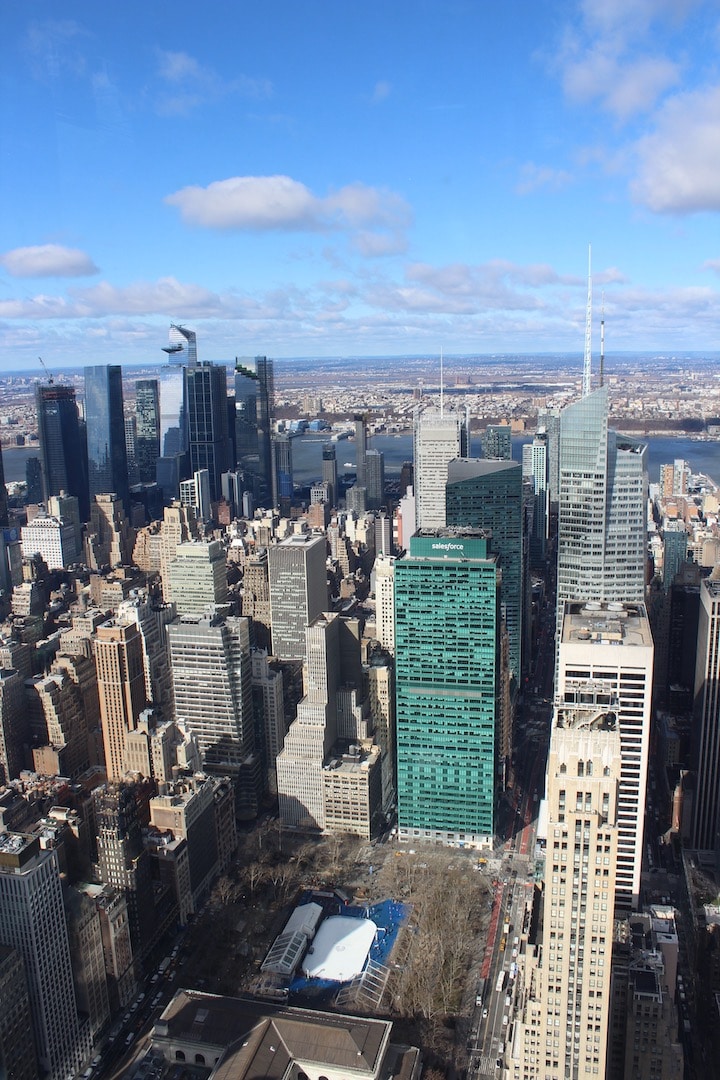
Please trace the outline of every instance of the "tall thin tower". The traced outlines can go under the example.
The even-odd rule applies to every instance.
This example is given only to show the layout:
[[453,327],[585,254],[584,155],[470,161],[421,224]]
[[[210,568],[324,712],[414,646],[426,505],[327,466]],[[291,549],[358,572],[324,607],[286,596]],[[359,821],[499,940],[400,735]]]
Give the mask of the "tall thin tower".
[[588,248],[588,288],[586,314],[585,347],[584,358],[582,388],[582,393],[583,397],[588,396],[591,391],[591,355],[592,333],[592,286],[591,263],[591,244]]

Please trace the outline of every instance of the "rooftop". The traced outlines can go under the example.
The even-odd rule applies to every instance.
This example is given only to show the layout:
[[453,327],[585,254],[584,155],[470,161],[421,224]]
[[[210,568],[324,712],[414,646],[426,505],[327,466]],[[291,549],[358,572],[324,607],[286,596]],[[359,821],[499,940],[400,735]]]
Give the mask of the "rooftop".
[[562,643],[640,646],[653,647],[653,641],[645,605],[641,603],[586,601],[565,601],[562,624]]

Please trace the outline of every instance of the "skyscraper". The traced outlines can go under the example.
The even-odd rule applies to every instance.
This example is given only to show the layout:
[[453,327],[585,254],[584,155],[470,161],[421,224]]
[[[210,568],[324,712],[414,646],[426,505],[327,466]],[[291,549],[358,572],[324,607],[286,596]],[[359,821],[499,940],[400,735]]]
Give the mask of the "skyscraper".
[[465,457],[467,453],[467,436],[465,414],[435,410],[415,411],[414,418],[414,480],[416,511],[416,529],[444,528],[446,524],[445,488],[447,483],[449,462],[457,458]]
[[498,570],[495,558],[488,554],[486,539],[478,530],[444,530],[423,532],[411,538],[409,555],[395,560],[395,630],[398,827],[400,836],[411,841],[414,837],[470,846],[492,842],[494,801],[498,627]]
[[365,460],[365,485],[367,493],[367,508],[371,510],[379,510],[385,503],[385,478],[384,455],[376,449],[366,451]]
[[563,600],[576,599],[641,602],[644,598],[645,572],[647,469],[647,446],[608,429],[608,391],[603,386],[565,408],[561,414],[560,435],[557,599],[559,616]]
[[322,481],[329,485],[328,496],[329,505],[333,507],[337,505],[338,491],[336,448],[334,444],[329,443],[322,446]]
[[42,479],[42,499],[46,503],[51,496],[66,492],[78,499],[82,522],[88,520],[89,511],[87,467],[87,449],[83,433],[80,427],[75,390],[72,386],[53,384],[45,385],[37,384],[36,389],[36,406]]
[[221,475],[229,470],[231,453],[228,428],[227,373],[224,365],[203,362],[184,368],[184,408],[187,427],[191,474],[203,469],[209,471],[211,499],[217,502],[222,496]]
[[292,442],[288,435],[284,434],[273,435],[271,440],[272,456],[272,484],[273,506],[279,508],[282,516],[289,517],[293,496]]
[[620,918],[639,904],[649,750],[654,648],[650,626],[644,603],[564,602],[561,618],[556,691],[558,700],[568,706],[579,706],[588,701],[615,711],[620,733],[621,771],[617,818],[618,828],[615,911]]
[[446,497],[448,527],[469,527],[482,530],[487,534],[488,554],[497,556],[501,573],[500,600],[509,640],[509,671],[519,683],[522,646],[523,583],[522,508],[522,477],[520,463],[505,460],[459,459],[450,462],[448,466]]
[[367,487],[366,480],[367,429],[367,416],[364,414],[356,414],[354,417],[355,439],[356,463],[356,483],[358,487]]
[[23,958],[28,984],[33,1032],[26,1032],[26,1037],[34,1037],[38,1061],[48,1080],[62,1080],[77,1073],[82,1063],[83,1049],[72,977],[72,970],[57,854],[56,850],[41,850],[39,838],[8,832],[0,835],[0,941],[15,948]]
[[177,720],[192,726],[207,771],[233,776],[239,811],[243,817],[253,816],[257,811],[258,798],[262,783],[262,759],[256,751],[251,676],[249,619],[207,614],[200,616],[180,616],[168,626],[168,635]]
[[156,463],[160,453],[160,408],[159,385],[157,378],[136,381],[135,416],[136,421],[135,442],[135,460],[140,482],[146,483],[156,482]]
[[125,774],[125,740],[127,732],[135,729],[141,712],[147,703],[141,634],[138,626],[130,622],[126,624],[110,621],[97,627],[95,639],[95,657],[97,670],[103,740],[107,775],[109,782],[119,782]]
[[532,942],[526,954],[526,999],[515,1044],[520,1050],[522,1065],[515,1075],[526,1080],[542,1077],[554,1080],[584,1076],[606,1076],[616,858],[618,847],[619,793],[621,773],[621,747],[616,715],[601,693],[602,702],[587,694],[584,704],[560,705],[553,719],[547,775],[548,830],[541,942]]
[[226,602],[228,596],[226,555],[224,545],[219,540],[177,543],[173,556],[168,563],[164,598],[174,603],[179,613],[201,615],[212,606]]
[[720,582],[713,577],[700,582],[700,604],[698,624],[694,696],[695,704],[695,718],[692,753],[693,767],[696,774],[696,788],[693,809],[691,847],[716,851],[720,826],[720,654],[718,650],[720,638]]
[[299,533],[292,536],[268,549],[272,645],[272,654],[282,659],[301,659],[305,653],[306,639],[305,630],[328,606],[326,559],[326,540],[324,534]]
[[482,447],[483,455],[486,459],[503,460],[512,460],[512,432],[509,424],[497,424],[495,425],[487,425],[482,440]]
[[122,374],[120,365],[107,365],[84,368],[85,390],[85,412],[87,436],[88,480],[90,500],[100,493],[116,493],[127,512],[130,506],[123,406]]
[[540,565],[544,561],[549,531],[549,514],[550,510],[548,472],[548,442],[545,433],[539,433],[533,440],[530,449],[530,480],[532,495],[532,517],[530,537],[530,554],[533,565]]

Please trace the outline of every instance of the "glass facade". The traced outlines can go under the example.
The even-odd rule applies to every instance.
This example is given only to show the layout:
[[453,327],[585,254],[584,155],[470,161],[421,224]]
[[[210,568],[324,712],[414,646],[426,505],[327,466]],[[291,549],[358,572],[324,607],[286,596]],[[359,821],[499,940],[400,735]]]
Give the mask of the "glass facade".
[[211,499],[215,501],[221,499],[221,475],[229,470],[231,453],[228,429],[228,410],[227,375],[225,366],[204,362],[185,369],[185,394],[184,401],[190,459],[190,474],[205,469],[209,471]]
[[38,384],[36,388],[36,404],[42,476],[42,501],[46,503],[49,497],[64,491],[78,498],[81,520],[87,520],[89,516],[88,490],[86,462],[87,456],[79,420],[74,387],[63,385],[44,385]]
[[411,541],[410,554],[395,562],[395,625],[398,824],[401,836],[430,835],[450,843],[471,844],[492,836],[495,768],[496,650],[498,619],[496,560],[488,555],[484,537],[443,530],[414,536]]
[[488,535],[488,552],[498,557],[498,563],[502,571],[500,598],[509,640],[509,668],[516,681],[520,680],[522,639],[523,558],[522,537],[522,471],[519,463],[501,460],[466,459],[449,462],[446,492],[446,511],[448,527],[469,527],[484,530]]
[[142,483],[150,483],[156,481],[156,465],[160,452],[160,404],[158,379],[149,379],[136,382],[136,399],[135,416],[136,420],[135,441],[135,458],[139,479]]
[[121,367],[117,365],[88,367],[84,369],[88,467],[88,485],[90,500],[100,493],[115,493],[122,502],[125,510],[129,510],[128,473],[125,434]]

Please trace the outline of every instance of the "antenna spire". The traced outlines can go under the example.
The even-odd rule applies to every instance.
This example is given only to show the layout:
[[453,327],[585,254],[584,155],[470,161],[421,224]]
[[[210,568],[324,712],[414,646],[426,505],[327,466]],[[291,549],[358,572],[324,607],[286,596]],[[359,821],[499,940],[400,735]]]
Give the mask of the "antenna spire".
[[586,317],[585,344],[582,385],[582,397],[587,396],[591,391],[591,353],[592,331],[592,285],[591,262],[591,246],[589,243],[588,248],[588,287]]
[[600,351],[600,357],[599,380],[600,387],[604,386],[604,358],[605,346],[604,337],[604,290],[601,295],[601,316]]

